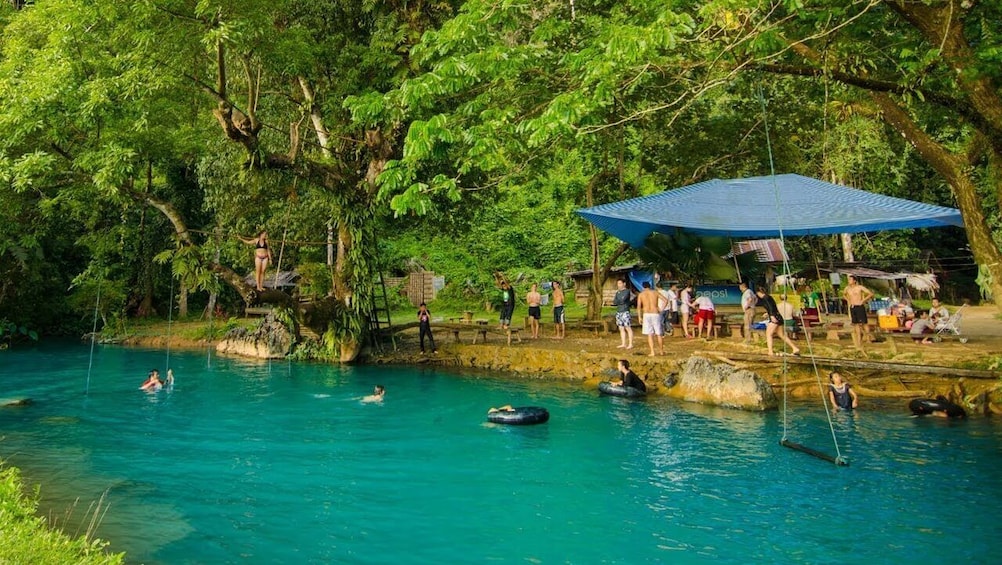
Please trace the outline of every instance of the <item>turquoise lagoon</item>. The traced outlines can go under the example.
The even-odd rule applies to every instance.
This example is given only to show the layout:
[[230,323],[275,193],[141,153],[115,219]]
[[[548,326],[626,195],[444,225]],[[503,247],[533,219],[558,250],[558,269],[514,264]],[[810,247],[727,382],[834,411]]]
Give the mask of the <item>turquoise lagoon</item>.
[[[74,532],[88,505],[107,492],[108,509],[97,534],[135,563],[786,563],[901,562],[922,559],[982,563],[997,562],[1002,535],[997,509],[1002,496],[1002,423],[981,417],[963,422],[908,417],[904,402],[834,418],[835,435],[850,466],[840,467],[782,447],[782,414],[747,413],[656,399],[637,401],[601,397],[577,384],[546,380],[522,380],[415,367],[351,367],[247,361],[189,352],[169,356],[178,380],[173,390],[150,394],[136,390],[150,368],[166,369],[164,351],[99,346],[88,383],[89,347],[75,344],[0,352],[0,398],[31,397],[33,406],[0,409],[0,456],[41,486],[43,505],[56,517],[80,499],[66,526]],[[834,454],[831,432],[819,401],[792,405],[788,419],[789,439]],[[551,413],[550,423],[525,428],[486,424],[486,408],[505,404],[545,406]],[[360,402],[376,383],[388,390],[382,405]]]

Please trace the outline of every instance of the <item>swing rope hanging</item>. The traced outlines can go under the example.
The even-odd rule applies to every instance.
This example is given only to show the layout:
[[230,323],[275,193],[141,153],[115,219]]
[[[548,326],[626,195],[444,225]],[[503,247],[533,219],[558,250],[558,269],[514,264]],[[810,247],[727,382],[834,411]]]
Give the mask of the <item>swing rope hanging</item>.
[[98,280],[96,299],[91,339],[91,343],[85,390],[85,395],[89,394],[89,386],[93,361],[95,345],[97,320],[98,319],[101,289],[101,279]]
[[[824,388],[814,355],[812,341],[808,338],[807,343],[808,353],[812,361],[812,366],[818,382],[822,403],[824,407],[836,454],[835,457],[800,444],[788,440],[788,364],[784,354],[782,371],[783,377],[783,434],[779,444],[784,446],[842,466],[848,465],[848,461],[841,454],[830,411],[824,395]],[[758,86],[758,96],[762,109],[764,127],[770,166],[770,172],[773,183],[779,239],[785,250],[785,240],[783,230],[780,197],[780,191],[777,183],[769,128],[766,104],[761,85]],[[783,262],[783,274],[789,281],[791,273],[788,257],[784,253]],[[801,311],[801,324],[804,324],[803,315]]]
[[170,286],[169,311],[167,335],[166,356],[166,369],[170,371],[170,357],[171,335],[172,316],[173,304],[173,290],[174,286],[173,273],[171,273]]

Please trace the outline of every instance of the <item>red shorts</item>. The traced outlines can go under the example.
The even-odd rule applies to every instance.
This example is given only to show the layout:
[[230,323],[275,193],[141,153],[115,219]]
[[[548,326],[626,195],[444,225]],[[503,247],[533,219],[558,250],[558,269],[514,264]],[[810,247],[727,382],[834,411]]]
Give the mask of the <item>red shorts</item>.
[[703,321],[707,321],[712,324],[715,319],[715,311],[711,310],[701,309],[695,314],[694,321],[698,324]]

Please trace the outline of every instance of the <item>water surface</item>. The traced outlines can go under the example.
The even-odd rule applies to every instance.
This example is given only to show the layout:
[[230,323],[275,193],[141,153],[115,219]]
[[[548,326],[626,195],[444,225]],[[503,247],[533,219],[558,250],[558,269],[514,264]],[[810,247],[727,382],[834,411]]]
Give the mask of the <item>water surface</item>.
[[[552,381],[508,380],[429,369],[248,362],[193,353],[171,353],[175,389],[150,395],[136,390],[150,368],[166,369],[164,351],[99,346],[87,384],[88,346],[72,345],[0,352],[0,398],[32,397],[33,406],[0,409],[0,455],[42,486],[43,503],[59,515],[77,498],[81,500],[68,523],[73,529],[89,503],[106,491],[110,506],[97,534],[136,563],[433,563],[466,562],[551,563],[853,562],[898,563],[904,560],[938,558],[978,563],[995,562],[1002,535],[995,508],[1002,495],[1002,426],[989,418],[958,422],[907,417],[905,409],[836,416],[835,435],[850,467],[839,467],[779,446],[783,423],[780,413],[754,414],[654,399],[635,401],[600,397],[578,385]],[[788,414],[789,439],[835,454],[831,432],[819,402],[796,404]],[[505,404],[545,406],[552,413],[549,424],[507,428],[485,423],[486,408]],[[387,387],[382,405],[360,402],[376,383]]]

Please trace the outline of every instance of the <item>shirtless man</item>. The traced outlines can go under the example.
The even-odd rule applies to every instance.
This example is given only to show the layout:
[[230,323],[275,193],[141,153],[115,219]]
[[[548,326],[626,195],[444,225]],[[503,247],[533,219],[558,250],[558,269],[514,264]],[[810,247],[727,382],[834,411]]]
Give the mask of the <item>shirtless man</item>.
[[554,280],[552,297],[553,301],[553,309],[555,332],[555,339],[563,339],[565,336],[564,299],[564,295],[559,282]]
[[848,284],[843,293],[843,296],[847,302],[850,312],[850,317],[853,329],[852,335],[855,348],[862,350],[862,345],[863,335],[865,332],[867,340],[869,340],[869,329],[867,317],[867,310],[865,303],[874,296],[873,292],[859,284],[854,275],[848,275]]
[[642,285],[643,289],[637,298],[638,313],[640,314],[642,322],[642,334],[647,335],[650,351],[649,356],[655,356],[654,339],[657,336],[660,354],[664,355],[664,332],[662,322],[662,317],[659,305],[660,296],[658,292],[652,289],[650,282],[645,281]]
[[531,326],[531,337],[536,340],[539,336],[539,322],[541,315],[541,311],[540,307],[541,301],[541,296],[537,289],[537,284],[531,284],[531,289],[526,296],[526,302],[528,306],[528,314]]

